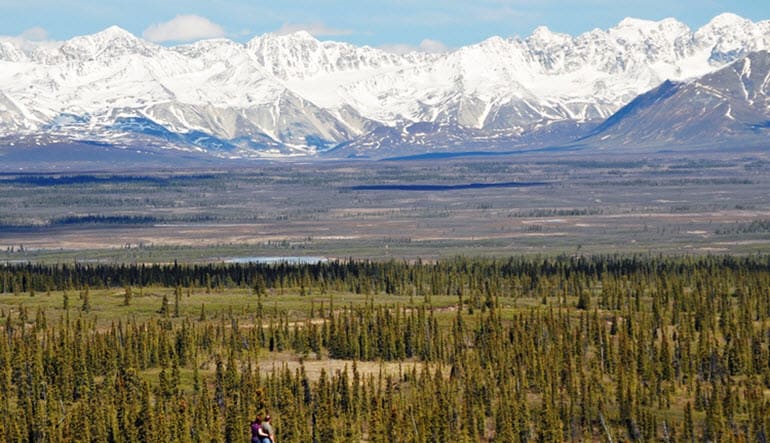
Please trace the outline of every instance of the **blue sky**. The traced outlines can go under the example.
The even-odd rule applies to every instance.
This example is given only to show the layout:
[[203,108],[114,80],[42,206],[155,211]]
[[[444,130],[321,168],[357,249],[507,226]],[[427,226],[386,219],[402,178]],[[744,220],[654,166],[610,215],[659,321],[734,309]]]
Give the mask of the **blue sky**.
[[490,36],[527,36],[540,24],[556,31],[575,35],[597,27],[605,29],[614,25],[626,16],[657,20],[672,16],[696,29],[721,12],[732,12],[755,21],[770,19],[770,0],[734,1],[694,0],[456,0],[301,1],[197,0],[100,0],[34,0],[18,1],[0,0],[0,35],[12,36],[25,35],[31,38],[60,40],[101,30],[111,25],[117,25],[137,35],[161,42],[223,36],[242,42],[262,33],[307,29],[319,38],[336,40],[381,47],[399,45],[410,47],[456,47],[480,41]]

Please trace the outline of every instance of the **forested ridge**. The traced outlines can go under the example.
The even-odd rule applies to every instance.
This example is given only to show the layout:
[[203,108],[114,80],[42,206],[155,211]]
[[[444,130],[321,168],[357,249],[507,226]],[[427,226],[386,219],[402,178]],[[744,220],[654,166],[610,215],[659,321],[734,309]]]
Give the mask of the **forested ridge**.
[[[579,257],[444,260],[433,263],[344,261],[301,265],[280,264],[56,265],[19,264],[0,267],[0,439],[7,441],[198,441],[248,441],[248,424],[258,412],[273,414],[279,442],[376,441],[543,441],[767,441],[770,424],[770,256],[718,257],[597,256]],[[279,364],[267,370],[259,364],[278,355],[295,355],[301,363],[295,368]],[[311,374],[303,365],[329,358],[344,366]],[[384,364],[399,361],[398,370]]]

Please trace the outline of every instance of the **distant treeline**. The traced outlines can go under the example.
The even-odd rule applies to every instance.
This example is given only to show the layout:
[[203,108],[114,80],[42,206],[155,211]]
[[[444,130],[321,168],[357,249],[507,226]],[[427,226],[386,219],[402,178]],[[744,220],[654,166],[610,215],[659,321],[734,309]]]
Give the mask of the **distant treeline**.
[[46,223],[32,223],[28,224],[14,223],[0,223],[0,230],[21,230],[33,228],[43,228],[49,226],[99,225],[142,225],[166,223],[197,223],[217,221],[217,217],[202,214],[171,216],[173,217],[162,217],[146,215],[120,215],[87,214],[85,215],[70,215],[51,219]]
[[744,223],[738,224],[733,227],[729,227],[721,228],[716,231],[716,234],[721,235],[731,234],[736,233],[765,233],[770,232],[770,220],[755,220],[750,223]]
[[586,208],[534,208],[526,210],[514,211],[510,212],[508,217],[572,217],[604,214],[604,209],[596,207],[590,207]]
[[625,180],[606,180],[595,182],[586,183],[593,186],[643,186],[647,187],[658,186],[664,187],[669,186],[684,186],[701,185],[705,186],[741,185],[748,185],[757,184],[753,180],[742,178],[698,178],[676,179],[647,179],[636,178]]
[[348,189],[356,191],[387,191],[391,190],[400,191],[440,191],[469,190],[493,188],[516,188],[523,187],[544,186],[550,184],[546,182],[497,182],[493,183],[478,183],[456,184],[372,184],[352,186]]
[[152,216],[124,215],[115,215],[111,216],[101,215],[89,215],[79,216],[73,215],[58,218],[51,220],[50,224],[55,226],[64,225],[87,224],[146,224],[157,223],[161,220]]
[[0,292],[78,289],[88,286],[92,288],[108,288],[130,286],[163,286],[243,288],[258,285],[266,288],[326,286],[358,293],[379,293],[394,294],[405,293],[454,295],[462,286],[479,284],[475,281],[482,278],[485,284],[497,287],[510,286],[511,279],[528,281],[533,288],[539,280],[556,276],[568,277],[578,275],[601,280],[605,274],[620,277],[641,273],[652,276],[662,274],[691,275],[697,271],[717,269],[770,270],[770,255],[744,257],[726,256],[687,257],[683,258],[640,256],[615,256],[485,259],[458,258],[431,263],[412,263],[394,260],[386,262],[362,261],[332,261],[314,264],[260,263],[238,264],[128,264],[124,265],[80,264],[43,265],[39,264],[13,264],[0,267]]

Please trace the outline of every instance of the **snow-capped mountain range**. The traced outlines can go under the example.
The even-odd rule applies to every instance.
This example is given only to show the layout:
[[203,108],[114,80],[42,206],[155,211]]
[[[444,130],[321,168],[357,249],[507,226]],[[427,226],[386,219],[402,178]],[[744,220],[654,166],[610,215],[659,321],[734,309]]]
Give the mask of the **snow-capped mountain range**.
[[242,44],[220,38],[167,48],[145,41],[117,27],[62,42],[36,43],[0,38],[0,145],[40,145],[80,140],[128,147],[139,145],[195,151],[226,157],[269,157],[334,153],[344,156],[380,156],[395,152],[392,146],[410,146],[414,152],[457,149],[464,144],[482,149],[485,143],[496,140],[511,144],[562,136],[597,126],[640,95],[667,81],[686,81],[708,75],[755,51],[770,49],[770,20],[756,23],[732,14],[722,14],[695,32],[673,18],[655,22],[627,18],[609,30],[598,29],[576,36],[555,33],[542,26],[527,38],[493,38],[442,54],[418,53],[396,54],[375,48],[315,39],[306,32],[283,35],[265,34]]

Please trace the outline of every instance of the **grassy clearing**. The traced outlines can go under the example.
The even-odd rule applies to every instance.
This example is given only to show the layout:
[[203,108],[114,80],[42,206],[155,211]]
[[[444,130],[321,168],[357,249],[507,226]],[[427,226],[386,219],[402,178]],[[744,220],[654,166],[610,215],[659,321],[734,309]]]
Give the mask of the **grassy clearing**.
[[[199,320],[203,311],[206,319],[217,319],[232,315],[245,325],[251,324],[260,304],[265,318],[287,317],[290,322],[301,322],[311,318],[322,319],[321,313],[328,315],[330,306],[335,309],[373,305],[389,307],[427,305],[423,297],[387,295],[367,296],[349,293],[331,292],[325,295],[316,294],[300,295],[299,289],[271,290],[260,299],[249,289],[208,290],[197,288],[183,288],[179,303],[179,316],[175,315],[175,288],[149,287],[138,289],[133,287],[129,306],[125,305],[125,289],[89,289],[88,294],[90,309],[82,310],[84,291],[55,291],[18,294],[0,293],[0,310],[5,313],[11,312],[16,313],[25,308],[32,317],[41,309],[49,321],[55,321],[68,313],[70,317],[80,315],[96,322],[99,327],[106,327],[117,321],[131,319],[140,322],[161,318],[160,312],[165,295],[170,309],[169,319],[173,322],[185,319]],[[455,305],[458,298],[446,296],[431,296],[429,305],[438,310]],[[66,297],[69,308],[64,308]]]

